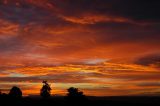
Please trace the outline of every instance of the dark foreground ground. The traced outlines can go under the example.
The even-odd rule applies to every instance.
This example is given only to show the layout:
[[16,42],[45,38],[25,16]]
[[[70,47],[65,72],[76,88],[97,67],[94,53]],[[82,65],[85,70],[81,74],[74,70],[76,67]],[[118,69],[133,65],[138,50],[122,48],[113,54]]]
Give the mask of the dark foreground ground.
[[52,97],[48,99],[43,99],[39,97],[25,97],[21,99],[7,98],[4,97],[0,98],[0,106],[160,106],[160,97],[154,96],[155,97],[151,96],[153,97],[88,97],[84,100],[78,100],[72,99],[74,100],[69,100],[64,97]]

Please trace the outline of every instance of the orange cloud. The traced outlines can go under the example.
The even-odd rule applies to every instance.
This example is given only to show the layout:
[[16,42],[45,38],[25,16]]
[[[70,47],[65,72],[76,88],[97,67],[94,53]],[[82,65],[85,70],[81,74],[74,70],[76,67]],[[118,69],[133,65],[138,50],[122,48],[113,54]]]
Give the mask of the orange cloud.
[[[34,67],[22,67],[6,70],[9,73],[16,73],[24,75],[25,76],[20,76],[16,78],[13,81],[18,84],[17,81],[27,81],[31,80],[30,84],[26,83],[24,91],[25,96],[26,95],[33,94],[37,94],[39,93],[40,85],[41,84],[37,83],[39,85],[35,86],[33,85],[34,83],[32,82],[40,82],[44,79],[48,79],[52,84],[53,90],[53,94],[58,94],[59,92],[62,96],[66,94],[66,89],[70,87],[70,86],[74,86],[79,88],[85,92],[85,94],[90,95],[94,95],[98,96],[107,95],[136,95],[140,94],[144,92],[151,91],[153,92],[157,90],[159,86],[155,86],[143,87],[146,85],[142,86],[147,82],[150,82],[150,84],[155,83],[155,81],[160,80],[159,77],[160,72],[155,68],[153,67],[144,66],[132,64],[123,64],[104,62],[104,63],[93,65],[77,65],[71,64],[60,66],[49,66],[45,67],[41,66]],[[1,78],[2,83],[3,82],[7,80]],[[108,91],[103,94],[102,93],[103,90]],[[8,80],[13,79],[8,76]],[[14,76],[9,76],[12,77]],[[28,76],[33,76],[31,77]]]
[[4,20],[0,20],[1,25],[0,26],[0,39],[1,39],[5,38],[3,39],[7,38],[17,36],[17,35],[19,31],[19,25],[17,24],[11,23]]
[[74,23],[81,24],[94,24],[100,22],[119,22],[117,23],[124,22],[131,22],[131,21],[125,18],[119,17],[106,16],[100,15],[87,15],[87,14],[81,17],[75,17],[63,16],[61,17],[67,21]]
[[[77,87],[84,91],[88,95],[122,95],[124,94],[129,95],[144,94],[147,92],[155,93],[159,91],[158,88],[159,84],[157,83],[160,79],[159,64],[159,59],[155,55],[156,61],[151,61],[153,57],[140,59],[143,57],[160,53],[159,46],[159,22],[154,20],[153,14],[145,19],[134,10],[131,11],[126,9],[123,2],[114,2],[118,3],[117,8],[112,9],[114,3],[105,1],[93,1],[88,2],[79,0],[71,3],[72,0],[22,0],[1,0],[0,11],[0,69],[0,85],[5,85],[1,87],[7,92],[11,86],[16,85],[22,87],[25,95],[34,94],[38,94],[41,87],[40,81],[47,80],[54,84],[53,89],[53,94],[65,94],[68,87],[73,86]],[[145,15],[149,13],[144,11],[141,14]],[[138,10],[143,10],[141,5]],[[147,60],[150,63],[144,64]],[[131,5],[126,6],[133,6],[132,2]]]

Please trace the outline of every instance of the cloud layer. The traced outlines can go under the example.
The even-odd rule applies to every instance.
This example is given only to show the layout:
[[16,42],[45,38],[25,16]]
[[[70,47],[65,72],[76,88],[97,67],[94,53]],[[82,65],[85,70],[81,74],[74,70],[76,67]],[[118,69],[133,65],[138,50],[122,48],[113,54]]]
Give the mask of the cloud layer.
[[[160,6],[160,2],[156,0],[148,1],[144,0],[138,1],[140,0],[111,0],[113,1],[105,0],[35,0],[0,0],[0,70],[0,87],[5,91],[15,84],[20,86],[25,90],[25,95],[32,94],[37,94],[39,90],[41,81],[46,79],[53,83],[54,83],[55,89],[54,93],[64,94],[67,87],[72,86],[76,86],[84,90],[87,95],[96,95],[100,96],[109,95],[132,95],[145,94],[148,92],[155,94],[158,90],[158,82],[160,81],[159,76],[160,62],[159,57],[160,51],[159,47],[160,43],[159,41],[160,37],[160,17],[159,12]],[[26,85],[20,83],[24,81]]]

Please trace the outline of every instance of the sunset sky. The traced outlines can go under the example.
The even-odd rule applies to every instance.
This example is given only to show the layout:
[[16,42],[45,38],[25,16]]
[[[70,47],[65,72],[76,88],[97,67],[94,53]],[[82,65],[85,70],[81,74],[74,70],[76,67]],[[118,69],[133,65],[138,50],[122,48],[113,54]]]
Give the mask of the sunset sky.
[[35,95],[39,94],[43,79],[46,80],[51,84],[53,95],[66,95],[66,89],[70,87],[76,87],[83,91],[85,95],[98,96],[109,96],[132,95],[160,95],[160,0],[0,0],[0,88],[2,92],[8,92],[12,86],[19,86],[23,91],[23,95]]

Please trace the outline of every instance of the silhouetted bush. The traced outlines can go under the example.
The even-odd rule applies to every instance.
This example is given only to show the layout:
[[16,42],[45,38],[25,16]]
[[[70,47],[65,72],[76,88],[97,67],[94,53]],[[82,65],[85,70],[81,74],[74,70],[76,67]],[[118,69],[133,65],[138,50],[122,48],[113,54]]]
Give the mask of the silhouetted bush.
[[46,82],[48,81],[43,81],[43,83],[42,81],[43,85],[40,91],[40,95],[44,98],[46,98],[50,97],[50,93],[51,89],[50,85]]
[[82,91],[79,91],[78,88],[70,87],[71,88],[67,89],[68,93],[67,96],[67,100],[69,100],[69,101],[74,103],[75,102],[79,101],[84,102],[82,101],[86,100],[85,96]]
[[22,98],[22,93],[21,89],[15,86],[13,87],[12,88],[9,93],[10,98],[11,97],[18,98]]

